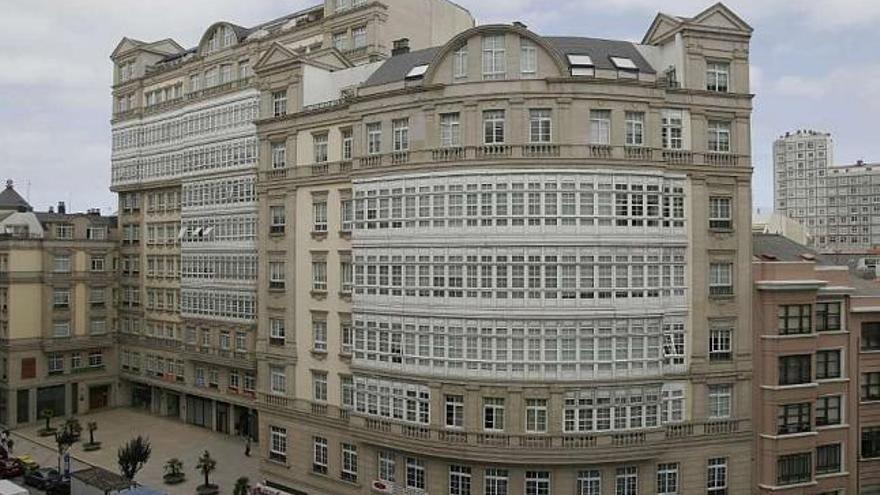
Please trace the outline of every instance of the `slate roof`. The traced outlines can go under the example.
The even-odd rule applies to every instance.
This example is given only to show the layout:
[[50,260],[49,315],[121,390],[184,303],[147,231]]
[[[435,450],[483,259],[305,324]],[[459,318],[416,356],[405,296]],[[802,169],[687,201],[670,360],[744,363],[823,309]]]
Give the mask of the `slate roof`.
[[820,265],[835,265],[834,261],[812,249],[783,236],[778,234],[753,233],[752,239],[753,255],[757,261],[780,261],[784,262],[803,261],[814,261]]
[[31,205],[21,196],[14,190],[12,181],[8,180],[5,189],[0,194],[0,210],[15,210],[17,211],[21,210],[28,211],[32,210]]
[[92,225],[96,224],[114,226],[117,224],[117,216],[104,216],[95,214],[81,213],[67,213],[61,214],[56,212],[52,213],[46,212],[36,212],[36,216],[39,221],[44,224],[49,223],[70,221],[69,220],[80,217],[88,217]]
[[[543,38],[565,58],[568,54],[586,55],[590,56],[596,69],[617,70],[609,57],[622,57],[631,59],[638,68],[641,73],[652,74],[656,73],[652,66],[644,59],[633,43],[623,41],[581,37],[559,37],[551,36]],[[434,57],[442,47],[437,46],[391,57],[365,82],[363,86],[374,86],[403,81],[407,73],[414,67],[432,62]]]
[[546,36],[542,38],[552,45],[563,55],[574,54],[589,55],[596,69],[608,69],[613,70],[617,69],[611,61],[609,57],[622,57],[631,59],[642,73],[654,74],[655,70],[641,55],[633,43],[625,41],[582,37],[566,37]]
[[432,61],[434,57],[442,47],[438,46],[398,55],[388,58],[367,80],[363,86],[373,86],[386,84],[394,82],[403,81],[411,69],[419,65],[428,64]]

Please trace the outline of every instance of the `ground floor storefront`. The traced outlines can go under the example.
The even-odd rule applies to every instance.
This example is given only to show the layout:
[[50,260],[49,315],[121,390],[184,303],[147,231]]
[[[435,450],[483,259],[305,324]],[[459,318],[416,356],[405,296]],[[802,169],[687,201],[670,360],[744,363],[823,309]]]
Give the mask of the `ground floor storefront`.
[[72,381],[64,383],[46,384],[41,386],[14,388],[0,387],[0,423],[10,428],[15,426],[33,423],[42,420],[45,411],[51,411],[53,417],[63,418],[98,411],[117,406],[117,390],[116,381],[110,378]]

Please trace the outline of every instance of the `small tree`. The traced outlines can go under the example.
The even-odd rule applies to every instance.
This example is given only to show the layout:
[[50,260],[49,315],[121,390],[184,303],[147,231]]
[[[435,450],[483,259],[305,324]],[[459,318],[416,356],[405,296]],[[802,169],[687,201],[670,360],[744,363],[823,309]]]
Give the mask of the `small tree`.
[[93,421],[91,421],[87,423],[87,428],[89,432],[89,444],[95,445],[94,434],[95,433],[93,432],[97,430],[97,422]]
[[241,477],[238,478],[234,487],[233,495],[248,495],[250,487],[249,482],[249,477]]
[[149,440],[139,435],[135,438],[130,440],[118,449],[118,462],[122,476],[131,481],[133,481],[136,474],[149,460],[151,453],[151,445]]
[[171,458],[166,461],[164,468],[165,473],[163,477],[164,481],[169,484],[177,484],[183,482],[185,478],[183,471],[183,462],[177,458]]
[[211,486],[209,480],[209,475],[215,470],[217,465],[217,461],[211,457],[210,453],[206,449],[198,460],[196,468],[204,477],[204,486],[206,487]]
[[43,410],[42,409],[40,416],[45,419],[45,426],[44,431],[48,432],[52,431],[51,425],[51,421],[55,414],[54,410],[48,408]]
[[62,473],[62,458],[65,453],[75,442],[76,440],[74,433],[70,429],[66,428],[55,433],[55,438],[57,446],[58,458],[58,471]]

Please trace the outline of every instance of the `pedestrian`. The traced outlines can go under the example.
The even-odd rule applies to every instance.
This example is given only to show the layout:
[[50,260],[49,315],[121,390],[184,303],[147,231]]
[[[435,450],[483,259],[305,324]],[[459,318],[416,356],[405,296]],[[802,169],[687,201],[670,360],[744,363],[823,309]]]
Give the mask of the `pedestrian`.
[[7,446],[6,444],[7,452],[8,454],[12,454],[14,441],[10,436],[7,440]]
[[245,455],[246,457],[250,457],[251,451],[251,440],[249,436],[248,436],[246,440],[246,444]]

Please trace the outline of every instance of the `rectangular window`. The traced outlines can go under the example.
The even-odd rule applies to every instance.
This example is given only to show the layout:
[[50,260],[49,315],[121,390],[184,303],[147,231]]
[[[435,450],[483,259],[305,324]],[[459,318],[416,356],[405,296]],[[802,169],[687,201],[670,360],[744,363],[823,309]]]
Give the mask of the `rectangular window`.
[[341,145],[342,147],[341,152],[342,160],[347,161],[351,160],[353,156],[353,131],[350,129],[344,129],[341,133]]
[[348,48],[348,34],[345,30],[341,32],[333,33],[332,37],[332,41],[333,47],[340,51],[345,52]]
[[719,385],[710,385],[708,389],[708,395],[709,409],[708,414],[710,419],[727,418],[731,417],[732,405],[732,386],[729,384],[723,384]]
[[367,46],[367,26],[360,26],[352,29],[352,43],[353,49],[358,49]]
[[812,382],[811,355],[794,355],[790,356],[784,356],[779,358],[779,385],[794,385],[808,383]]
[[709,343],[709,357],[712,362],[730,361],[732,358],[732,336],[733,330],[730,328],[710,328]]
[[270,206],[270,233],[284,233],[286,223],[285,206]]
[[837,302],[816,303],[816,331],[821,332],[839,331],[842,329],[841,324],[841,303]]
[[467,77],[468,71],[468,54],[467,45],[463,45],[453,53],[453,77],[456,79],[462,79]]
[[423,461],[416,458],[408,457],[406,460],[406,487],[411,489],[423,491],[426,487],[426,479],[425,466]]
[[777,461],[777,484],[782,486],[808,482],[812,480],[812,458],[811,453],[800,453],[780,456]]
[[270,426],[270,434],[269,457],[272,460],[284,463],[287,461],[287,431],[285,428],[274,426]]
[[327,204],[326,200],[315,200],[313,203],[313,232],[327,232],[328,230]]
[[47,358],[48,374],[58,374],[63,373],[64,367],[64,358],[62,354],[57,353],[48,354]]
[[842,455],[841,444],[819,445],[816,450],[816,475],[822,474],[837,473],[841,471],[842,467]]
[[482,37],[482,65],[483,79],[488,80],[493,80],[504,79],[506,76],[506,65],[505,34],[487,35]]
[[340,476],[342,480],[353,483],[357,483],[358,471],[358,457],[357,448],[354,444],[342,443],[342,464]]
[[272,143],[272,163],[273,169],[282,169],[286,167],[286,144],[282,142],[283,143]]
[[809,403],[800,403],[796,404],[791,404],[783,405],[778,407],[777,425],[777,434],[784,435],[800,433],[811,431],[811,407]]
[[58,255],[54,257],[53,264],[53,272],[58,273],[69,273],[71,270],[71,259],[69,255]]
[[684,149],[684,112],[681,110],[674,110],[666,109],[662,111],[661,120],[661,131],[662,145],[663,149],[678,150]]
[[483,112],[484,132],[484,144],[503,144],[505,141],[505,114],[504,110],[489,110]]
[[278,395],[285,395],[287,391],[286,384],[287,379],[285,369],[282,367],[276,367],[272,366],[270,369],[270,389],[273,394]]
[[841,378],[841,354],[840,350],[821,350],[816,353],[816,380],[831,379]]
[[325,320],[314,319],[312,323],[313,337],[313,350],[327,352],[327,324]]
[[861,433],[861,458],[868,459],[880,458],[880,427],[863,427]]
[[394,483],[396,480],[396,459],[393,453],[385,451],[380,451],[378,455],[378,464],[377,475],[378,479],[390,483]]
[[590,144],[599,145],[611,145],[611,110],[590,110]]
[[453,465],[449,467],[449,495],[471,495],[471,468],[466,466]]
[[65,309],[69,308],[70,304],[70,289],[53,289],[53,307],[56,309]]
[[841,423],[841,396],[826,396],[817,398],[815,414],[815,423],[817,427],[822,426],[836,425]]
[[484,398],[484,405],[483,409],[484,415],[484,429],[491,431],[504,431],[504,398]]
[[644,112],[628,112],[625,113],[625,140],[626,138],[625,144],[628,146],[644,146],[644,136],[645,114]]
[[392,128],[393,150],[396,152],[409,151],[409,119],[395,119],[392,123]]
[[861,345],[860,347],[862,351],[873,351],[880,350],[880,322],[866,322],[861,324]]
[[312,261],[312,282],[313,280],[312,289],[315,291],[327,291],[327,265],[326,261]]
[[721,92],[728,92],[729,90],[730,67],[729,63],[719,62],[708,62],[706,72],[706,86],[708,91]]
[[312,470],[317,473],[326,475],[328,473],[329,463],[329,455],[327,438],[315,436],[313,440],[313,463]]
[[616,468],[615,487],[615,495],[638,495],[638,469],[634,466]]
[[870,372],[866,373],[862,373],[861,392],[861,400],[866,401],[875,401],[880,400],[880,372]]
[[709,197],[709,229],[728,230],[732,228],[732,218],[731,209],[732,199],[729,197]]
[[524,77],[530,77],[537,74],[537,48],[532,41],[521,37],[521,47],[520,66],[521,72]]
[[271,261],[269,264],[269,289],[282,290],[285,288],[285,262],[281,261]]
[[313,384],[313,400],[320,402],[326,402],[328,399],[328,375],[324,372],[313,372],[312,380]]
[[728,476],[727,463],[727,458],[709,458],[707,464],[707,495],[727,495],[727,480]]
[[284,319],[278,318],[269,318],[270,328],[270,345],[284,345],[286,341],[286,335]]
[[721,296],[732,295],[734,290],[733,285],[733,263],[710,263],[710,278],[709,283],[710,295],[717,296]]
[[657,495],[674,495],[679,493],[679,463],[662,463],[657,465]]
[[[526,471],[525,476],[525,495],[551,495],[550,475],[550,471]],[[627,495],[635,495],[635,491],[633,493]]]
[[552,115],[550,109],[530,109],[529,114],[530,143],[548,143],[552,141]]
[[447,113],[440,115],[440,143],[441,147],[460,147],[461,145],[460,113]]
[[105,260],[103,256],[92,256],[90,259],[90,271],[95,272],[104,272],[106,264],[105,265]]
[[273,113],[273,117],[278,117],[283,116],[287,114],[287,90],[282,90],[280,91],[276,91],[272,93]]
[[546,399],[526,399],[526,433],[545,433],[547,430],[547,419],[548,411]]
[[315,163],[323,163],[328,161],[328,134],[326,133],[313,134],[313,143],[314,159]]
[[708,149],[710,152],[723,153],[727,153],[731,151],[731,126],[730,122],[716,121],[709,121],[707,130],[708,138]]
[[376,122],[374,123],[370,123],[366,125],[368,154],[374,155],[381,153],[381,146],[382,136],[381,123]]
[[807,334],[812,333],[812,305],[782,305],[778,307],[778,330],[780,335]]
[[446,426],[450,428],[462,428],[464,420],[464,398],[460,395],[445,395],[445,410]]
[[53,323],[53,338],[65,338],[70,336],[70,321],[58,321]]
[[601,495],[602,492],[601,487],[602,486],[601,473],[599,470],[586,470],[578,472],[576,486],[576,491],[575,495]]

